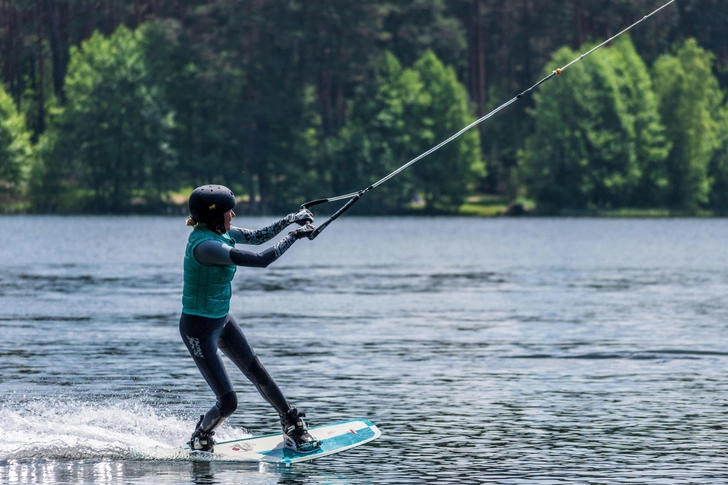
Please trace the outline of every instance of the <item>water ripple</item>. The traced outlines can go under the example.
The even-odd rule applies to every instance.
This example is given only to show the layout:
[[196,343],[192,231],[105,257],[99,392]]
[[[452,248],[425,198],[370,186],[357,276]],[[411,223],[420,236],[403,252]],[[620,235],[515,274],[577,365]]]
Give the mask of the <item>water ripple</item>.
[[[728,237],[728,221],[503,220],[437,219],[441,231],[421,231],[422,219],[342,219],[313,243],[299,243],[267,270],[240,268],[234,282],[233,312],[263,362],[292,402],[306,411],[313,425],[363,415],[377,423],[384,434],[375,442],[336,456],[289,468],[225,463],[168,460],[139,452],[152,443],[169,456],[188,438],[199,414],[215,402],[178,335],[182,255],[187,230],[177,218],[94,219],[102,239],[83,252],[74,251],[80,237],[88,244],[87,218],[43,218],[43,231],[59,235],[59,247],[41,248],[11,239],[28,230],[27,219],[0,216],[9,231],[0,233],[0,329],[0,428],[5,432],[0,447],[0,483],[5,484],[302,484],[560,484],[727,483],[728,415],[728,264],[724,244]],[[220,431],[221,438],[276,431],[278,418],[241,374],[227,363],[241,406]],[[49,262],[38,261],[38,254],[49,254]]]

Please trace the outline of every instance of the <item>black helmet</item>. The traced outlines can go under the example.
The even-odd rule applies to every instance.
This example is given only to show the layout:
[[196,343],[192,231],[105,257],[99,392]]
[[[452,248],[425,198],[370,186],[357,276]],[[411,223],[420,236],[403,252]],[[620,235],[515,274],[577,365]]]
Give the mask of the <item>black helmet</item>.
[[236,200],[234,195],[231,190],[224,186],[218,185],[205,185],[195,189],[190,196],[188,204],[191,217],[194,221],[203,223],[207,225],[209,229],[222,233],[225,232],[224,225],[224,214],[236,206]]

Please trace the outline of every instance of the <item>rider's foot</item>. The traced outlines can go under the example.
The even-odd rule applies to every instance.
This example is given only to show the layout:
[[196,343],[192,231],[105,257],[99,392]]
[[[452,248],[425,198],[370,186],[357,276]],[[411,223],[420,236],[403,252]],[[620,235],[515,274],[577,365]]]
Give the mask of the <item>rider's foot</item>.
[[281,416],[281,423],[285,442],[285,446],[296,451],[304,453],[309,453],[317,450],[320,446],[320,442],[309,433],[307,429],[307,424],[305,420],[305,413],[300,413],[296,408],[292,408]]
[[202,431],[200,428],[205,415],[201,415],[199,420],[188,444],[191,450],[198,451],[213,452],[215,443],[214,438],[213,440],[214,431],[206,432]]

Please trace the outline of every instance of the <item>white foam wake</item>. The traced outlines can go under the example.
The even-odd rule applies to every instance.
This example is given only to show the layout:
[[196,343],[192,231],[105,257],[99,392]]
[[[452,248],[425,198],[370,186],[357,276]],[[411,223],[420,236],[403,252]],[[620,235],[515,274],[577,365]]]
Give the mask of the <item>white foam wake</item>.
[[[161,413],[148,404],[131,401],[108,403],[93,403],[57,398],[49,401],[5,401],[0,404],[0,428],[3,432],[3,438],[0,442],[0,462],[11,460],[48,459],[172,459],[183,457],[182,448],[195,426],[195,421]],[[216,431],[216,436],[220,441],[248,436],[244,430],[224,425]]]

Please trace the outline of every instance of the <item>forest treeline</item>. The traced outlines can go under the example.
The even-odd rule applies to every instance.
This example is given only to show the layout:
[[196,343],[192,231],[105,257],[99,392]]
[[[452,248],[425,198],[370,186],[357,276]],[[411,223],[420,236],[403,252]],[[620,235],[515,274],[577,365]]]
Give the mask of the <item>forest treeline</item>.
[[[230,185],[251,213],[285,211],[307,200],[348,193],[365,188],[663,4],[661,0],[397,0],[393,1],[301,0],[0,0],[0,211],[128,213],[166,211],[182,202],[195,186],[212,182]],[[491,198],[549,214],[635,209],[662,209],[685,214],[728,214],[728,8],[725,0],[680,0],[491,118],[363,197],[357,206],[360,213],[457,213],[467,201]]]

